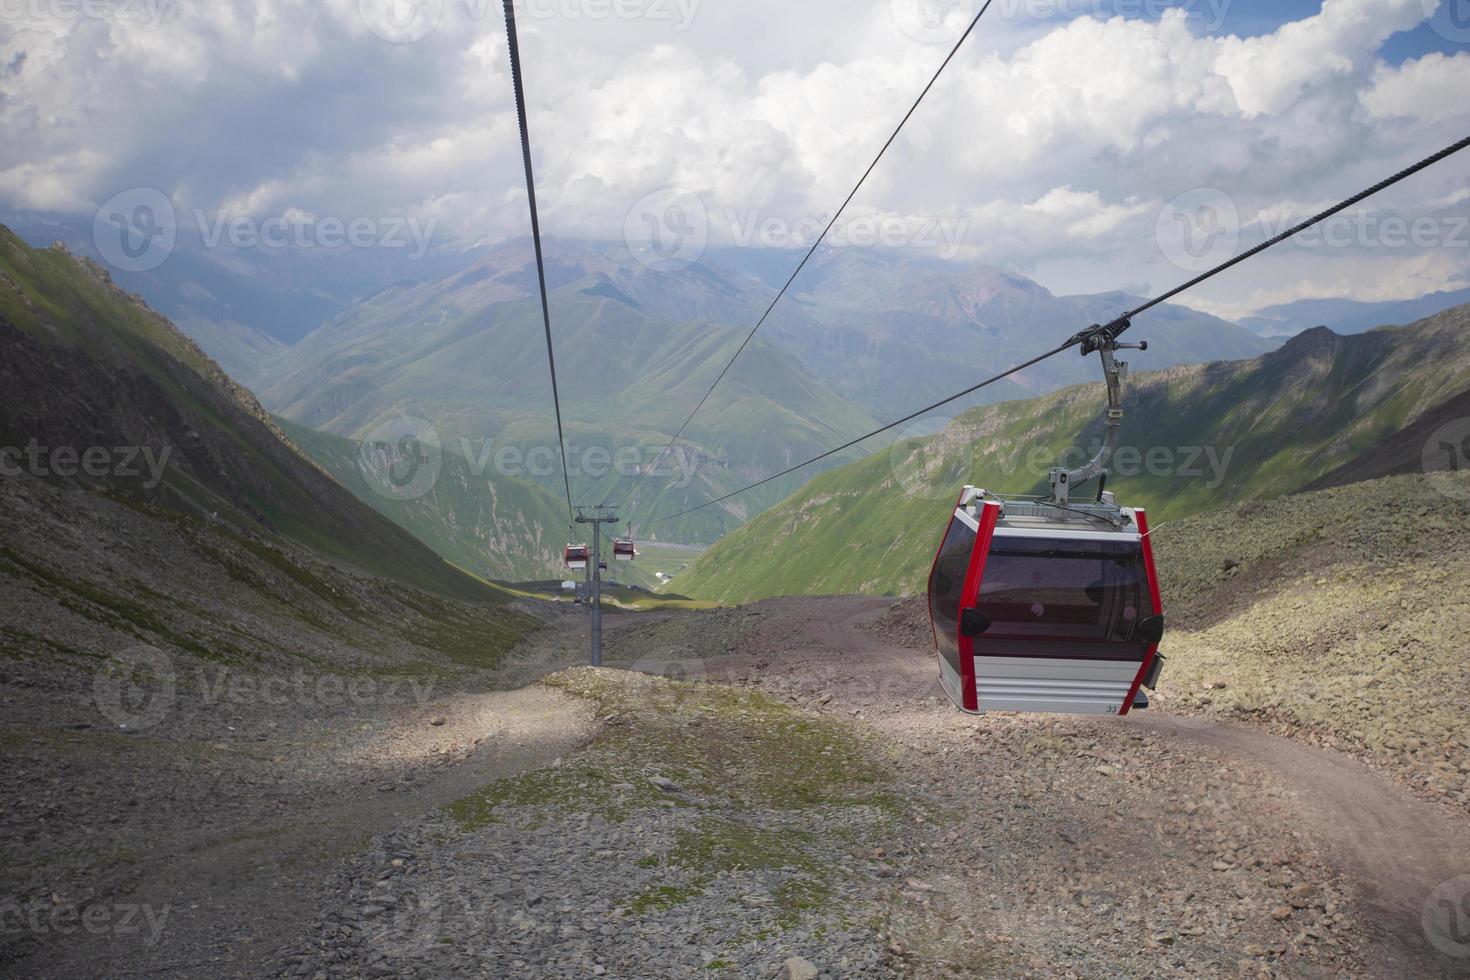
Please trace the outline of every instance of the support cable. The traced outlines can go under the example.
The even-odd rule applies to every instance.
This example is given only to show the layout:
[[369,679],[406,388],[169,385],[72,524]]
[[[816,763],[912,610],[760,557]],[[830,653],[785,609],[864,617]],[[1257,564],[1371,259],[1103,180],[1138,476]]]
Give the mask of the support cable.
[[518,118],[539,287],[558,438],[570,527],[573,520],[573,507],[562,415],[560,404],[545,270],[523,86],[513,0],[504,0],[504,12],[516,109]]
[[1470,135],[1459,141],[1334,206],[1255,246],[1103,325],[1095,325],[1077,333],[1060,346],[906,416],[745,487],[674,514],[654,519],[651,523],[659,523],[687,515],[730,499],[829,457],[1033,366],[1075,346],[1080,346],[1084,356],[1115,342],[1118,336],[1129,328],[1133,318],[1186,291],[1193,288],[1384,190],[1469,147]]
[[710,386],[651,465],[643,471],[625,499],[625,506],[631,506],[633,498],[646,476],[653,471],[672,448],[707,401],[776,307],[850,204],[918,108],[990,7],[993,0],[987,0],[983,5],[898,124],[824,229],[812,244],[785,283]]

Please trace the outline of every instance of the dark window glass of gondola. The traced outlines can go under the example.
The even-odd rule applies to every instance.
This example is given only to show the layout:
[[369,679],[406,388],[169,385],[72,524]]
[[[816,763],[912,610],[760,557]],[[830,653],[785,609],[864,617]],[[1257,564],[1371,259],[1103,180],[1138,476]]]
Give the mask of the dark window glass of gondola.
[[[1141,548],[1135,543],[996,538],[987,561],[978,606],[994,623],[984,639],[993,653],[1028,653],[1005,640],[1054,641],[1078,646],[1059,648],[1062,654],[1141,657],[1145,644],[1133,634],[1137,623],[1153,613]],[[1124,645],[1125,649],[1101,649],[1100,644]]]
[[976,537],[976,531],[956,517],[951,523],[932,573],[929,592],[931,613],[934,624],[939,653],[956,673],[960,671],[957,633],[963,587]]

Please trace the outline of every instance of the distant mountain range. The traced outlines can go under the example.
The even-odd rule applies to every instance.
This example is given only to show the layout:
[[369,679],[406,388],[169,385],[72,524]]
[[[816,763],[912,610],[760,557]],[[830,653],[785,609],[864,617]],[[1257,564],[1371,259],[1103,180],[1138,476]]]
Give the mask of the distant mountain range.
[[1333,299],[1304,300],[1263,308],[1256,315],[1242,319],[1240,324],[1265,337],[1287,338],[1317,326],[1325,326],[1339,334],[1361,333],[1383,325],[1405,325],[1470,302],[1470,289],[1432,293],[1414,300],[1373,302]]
[[[1470,388],[1470,306],[1463,306],[1412,325],[1344,337],[1319,327],[1258,358],[1139,373],[1126,385],[1124,441],[1108,485],[1127,504],[1147,506],[1158,522],[1243,501],[1411,469],[1434,425],[1457,418]],[[966,482],[1011,494],[1042,492],[1046,468],[1068,455],[1074,465],[1086,460],[1101,441],[1102,385],[1089,383],[1036,399],[983,407],[965,414],[936,436],[899,441],[886,451],[812,480],[802,490],[713,546],[670,587],[697,598],[741,602],[777,595],[856,592],[909,594],[919,590],[952,501]]]
[[[880,250],[823,248],[655,473],[643,475],[768,306],[799,256],[776,250],[714,250],[686,270],[654,272],[620,246],[550,239],[545,246],[576,500],[619,503],[640,535],[655,540],[710,543],[796,490],[823,467],[797,473],[722,505],[674,520],[659,519],[752,482],[984,377],[1140,301],[1123,293],[1060,297],[1018,274]],[[209,248],[184,221],[174,253],[155,270],[116,276],[118,282],[145,295],[281,419],[345,439],[359,440],[401,417],[426,420],[446,447],[450,473],[485,472],[465,454],[512,450],[524,459],[556,447],[532,256],[528,239],[467,247],[429,242],[421,254],[409,249]],[[459,484],[475,498],[420,500],[409,506],[368,491],[357,496],[447,554],[478,555],[485,541],[500,539],[506,492],[527,506],[525,537],[503,555],[465,564],[481,573],[542,574],[556,545],[547,535],[547,509],[562,493],[559,467],[542,464]],[[1347,305],[1269,310],[1270,329],[1252,321],[1252,330],[1184,307],[1166,305],[1141,318],[1134,331],[1151,349],[1138,363],[1149,367],[1252,358],[1280,343],[1262,336],[1314,315],[1370,317],[1371,309]],[[1057,358],[951,407],[934,425],[973,406],[1038,395],[1095,377],[1095,366],[1081,358]],[[64,217],[25,215],[26,234],[92,251],[91,229]],[[315,460],[356,491],[347,447],[294,430]],[[877,440],[826,463],[839,466],[886,445]],[[536,483],[550,499],[525,496]],[[489,482],[504,481],[499,503]]]
[[[838,473],[800,473],[674,522],[650,519],[705,501],[870,429],[877,421],[1125,308],[1136,299],[1122,294],[1059,298],[1021,276],[873,253],[825,251],[811,263],[811,277],[751,343],[669,458],[627,495],[775,295],[764,278],[709,263],[674,274],[652,272],[616,250],[553,241],[548,269],[577,502],[614,501],[642,540],[712,542],[779,502],[779,506],[710,550],[674,587],[708,597],[740,599],[800,590],[907,590],[910,558],[930,545],[932,516],[967,478],[1005,490],[1033,490],[1049,461],[1072,444],[1085,453],[1097,437],[1100,394],[1096,383],[967,411],[936,437],[877,441],[828,462]],[[525,243],[503,243],[443,278],[397,283],[342,308],[327,324],[270,356],[256,382],[275,418],[172,324],[116,285],[104,269],[59,249],[34,250],[7,231],[0,234],[0,327],[6,347],[0,446],[130,447],[159,467],[47,476],[252,534],[275,534],[367,570],[435,591],[482,597],[481,587],[444,560],[485,578],[528,580],[556,575],[566,531],[533,266]],[[1437,420],[1470,385],[1463,307],[1408,328],[1345,337],[1317,328],[1257,357],[1270,343],[1226,322],[1167,305],[1134,327],[1152,345],[1138,365],[1166,364],[1209,349],[1230,360],[1142,373],[1129,389],[1130,432],[1147,427],[1149,445],[1133,442],[1145,471],[1114,479],[1119,492],[1165,516],[1406,467],[1392,439]],[[436,450],[436,479],[416,494],[393,492],[404,421],[427,426]],[[1058,358],[1018,379],[1011,396],[1047,391],[1097,370],[1087,358]],[[1151,449],[1166,450],[1164,473],[1149,473]]]
[[[541,453],[542,465],[515,471],[561,496],[562,485],[543,332],[530,249],[506,246],[459,274],[435,282],[391,287],[353,307],[285,353],[269,368],[261,399],[276,413],[310,427],[356,440],[388,421],[405,416],[427,420],[445,445],[512,450],[528,461]],[[558,367],[568,450],[578,502],[624,502],[642,467],[649,467],[749,332],[714,320],[676,322],[663,315],[669,309],[713,310],[729,300],[722,282],[692,288],[688,279],[670,279],[631,262],[619,266],[594,249],[559,244],[550,249],[548,279],[553,292]],[[743,508],[771,504],[800,485],[801,477],[771,484],[766,493],[727,511],[704,512],[687,522],[648,526],[647,519],[722,493],[874,427],[873,417],[817,381],[795,356],[757,336],[675,449],[644,482],[626,517],[662,540],[709,542],[745,519]]]
[[[1137,301],[1123,294],[1059,298],[1029,280],[995,270],[858,250],[826,250],[816,256],[794,291],[750,344],[660,469],[642,482],[636,500],[625,500],[637,480],[629,473],[573,473],[578,500],[625,502],[632,522],[657,539],[705,543],[717,538],[798,487],[809,473],[786,478],[728,505],[667,523],[656,519],[750,483],[958,388]],[[271,411],[316,429],[355,439],[400,415],[427,418],[444,439],[490,440],[526,452],[555,443],[530,243],[516,240],[491,249],[468,267],[440,280],[393,285],[347,309],[264,367],[258,389]],[[653,271],[620,248],[549,239],[546,249],[563,405],[571,451],[631,452],[649,466],[776,296],[765,280],[708,260],[677,272]],[[1152,364],[1255,356],[1273,345],[1240,327],[1181,307],[1165,306],[1147,319]],[[1076,357],[1048,363],[984,394],[977,402],[1044,392],[1091,376],[1093,369]],[[555,494],[560,492],[560,471],[530,476]]]
[[[406,241],[400,247],[332,248],[288,244],[280,247],[231,245],[231,236],[219,229],[219,215],[183,215],[176,215],[178,241],[166,260],[148,271],[130,272],[107,267],[118,286],[142,296],[150,306],[174,322],[239,382],[253,386],[269,357],[293,344],[348,307],[392,283],[442,277],[470,264],[484,249],[429,241],[422,255],[417,244]],[[33,248],[60,242],[74,254],[100,260],[91,221],[64,214],[0,212],[0,219]]]

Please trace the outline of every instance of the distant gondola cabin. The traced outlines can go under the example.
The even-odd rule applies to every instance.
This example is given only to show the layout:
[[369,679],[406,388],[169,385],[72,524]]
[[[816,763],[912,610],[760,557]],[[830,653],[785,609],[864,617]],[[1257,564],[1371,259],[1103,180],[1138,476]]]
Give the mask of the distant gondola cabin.
[[572,570],[586,570],[590,559],[589,548],[585,545],[569,544],[565,548],[564,555],[566,566]]

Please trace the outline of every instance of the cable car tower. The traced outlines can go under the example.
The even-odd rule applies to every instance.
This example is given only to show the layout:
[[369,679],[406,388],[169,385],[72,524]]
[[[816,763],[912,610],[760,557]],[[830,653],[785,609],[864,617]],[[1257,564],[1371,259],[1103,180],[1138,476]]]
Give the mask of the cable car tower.
[[606,566],[601,556],[602,525],[616,525],[620,520],[614,508],[600,505],[593,507],[577,507],[575,521],[579,524],[590,525],[592,529],[591,560],[586,564],[591,618],[591,665],[598,668],[602,663],[602,647],[601,572]]

